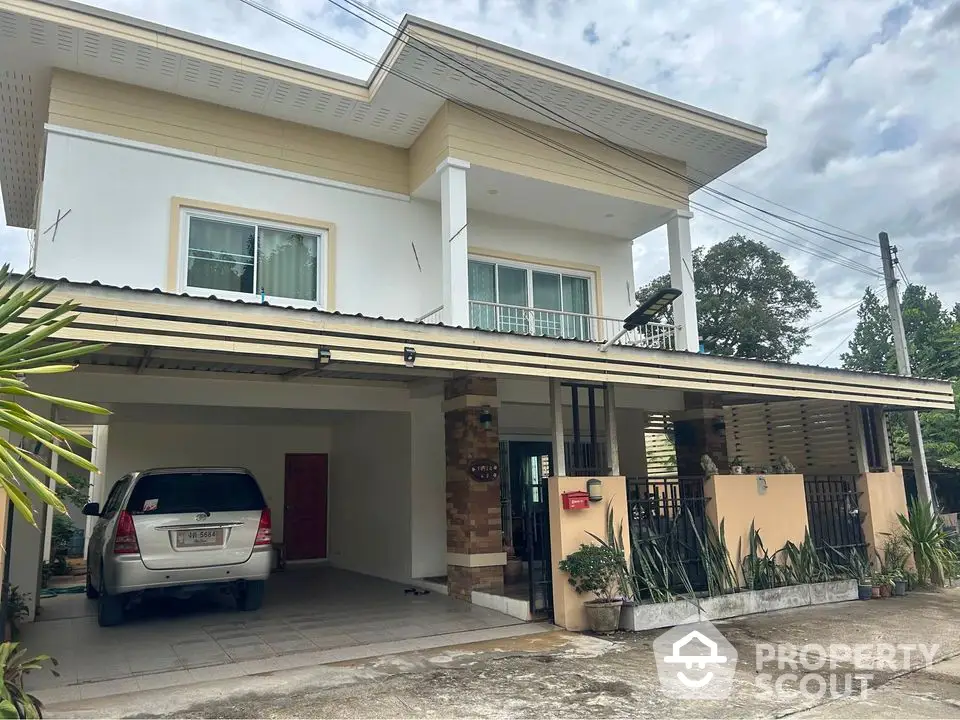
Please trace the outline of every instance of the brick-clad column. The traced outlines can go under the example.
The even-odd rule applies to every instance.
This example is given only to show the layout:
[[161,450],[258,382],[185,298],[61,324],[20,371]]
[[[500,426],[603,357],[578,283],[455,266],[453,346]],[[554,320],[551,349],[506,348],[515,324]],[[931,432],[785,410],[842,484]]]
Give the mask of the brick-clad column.
[[[446,383],[444,408],[445,416],[447,525],[448,585],[450,596],[469,601],[473,590],[501,594],[504,587],[504,566],[506,562],[502,536],[500,483],[497,479],[487,482],[476,481],[470,474],[470,465],[477,460],[499,461],[498,402],[496,379],[467,376],[450,380]],[[484,428],[480,420],[486,406],[491,416],[490,428]]]
[[677,468],[679,477],[703,476],[701,459],[704,454],[708,454],[716,464],[721,473],[729,473],[729,463],[723,419],[722,408],[714,397],[699,393],[685,393],[685,403],[687,410],[672,415],[677,454]]

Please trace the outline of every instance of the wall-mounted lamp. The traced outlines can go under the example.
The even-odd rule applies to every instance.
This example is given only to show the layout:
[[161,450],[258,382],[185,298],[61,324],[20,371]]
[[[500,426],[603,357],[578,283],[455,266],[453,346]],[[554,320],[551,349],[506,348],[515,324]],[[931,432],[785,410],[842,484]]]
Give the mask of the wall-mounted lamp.
[[331,352],[330,348],[325,346],[321,346],[318,350],[318,363],[321,365],[325,365],[329,363],[331,359]]
[[479,421],[482,428],[489,431],[493,425],[493,418],[490,406],[484,405],[481,409],[479,417]]
[[405,346],[403,350],[403,358],[405,363],[411,364],[415,362],[417,354],[415,348],[409,346]]
[[601,480],[594,478],[587,480],[586,486],[588,497],[591,502],[596,502],[602,500],[602,484]]

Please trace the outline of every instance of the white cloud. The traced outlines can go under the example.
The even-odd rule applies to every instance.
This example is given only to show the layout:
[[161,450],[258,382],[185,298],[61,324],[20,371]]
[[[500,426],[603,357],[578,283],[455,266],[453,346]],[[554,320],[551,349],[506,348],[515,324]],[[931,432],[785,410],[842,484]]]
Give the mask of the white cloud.
[[[879,230],[890,231],[910,279],[939,292],[945,303],[960,302],[960,97],[955,90],[960,67],[960,0],[742,0],[688,0],[682,4],[658,0],[475,0],[380,0],[373,5],[397,21],[406,11],[768,128],[770,148],[725,179],[748,190],[873,239]],[[362,78],[371,70],[366,64],[233,0],[165,0],[93,0],[96,5]],[[376,57],[389,41],[387,35],[321,1],[273,0],[273,8]],[[796,270],[817,283],[823,304],[822,317],[850,304],[874,279],[775,244]],[[636,246],[635,263],[639,282],[667,270],[665,240],[663,232],[648,235]],[[817,363],[854,327],[854,313],[821,329],[801,361]],[[739,230],[695,210],[694,242],[709,245]],[[6,257],[15,246],[25,259],[25,236],[0,229],[0,250]],[[857,260],[879,268],[879,259],[792,229]],[[701,194],[695,200],[767,229],[771,227]],[[716,188],[758,203],[721,183]],[[838,363],[839,349],[829,360]]]

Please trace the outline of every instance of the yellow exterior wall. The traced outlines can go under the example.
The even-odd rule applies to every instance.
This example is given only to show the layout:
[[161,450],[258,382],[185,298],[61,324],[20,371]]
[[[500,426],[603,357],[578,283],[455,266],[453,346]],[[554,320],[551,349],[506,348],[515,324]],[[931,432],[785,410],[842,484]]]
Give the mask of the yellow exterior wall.
[[[447,131],[450,156],[489,168],[580,189],[668,208],[687,208],[688,187],[685,181],[580,134],[511,117],[509,124],[550,139],[549,143],[533,138],[462,107],[447,103]],[[645,155],[648,160],[683,175],[686,168],[682,163],[655,155]],[[591,162],[573,155],[587,156]],[[618,173],[611,171],[608,166],[618,169]]]
[[332,132],[270,118],[176,95],[55,69],[52,80],[48,123],[138,141],[403,194],[409,193],[408,150]]
[[569,630],[582,630],[588,627],[584,603],[596,598],[578,594],[570,584],[567,575],[559,570],[559,562],[584,544],[593,544],[597,542],[587,533],[592,533],[605,540],[607,527],[607,508],[612,507],[615,526],[623,523],[623,540],[629,554],[629,531],[627,517],[628,512],[625,477],[610,477],[598,478],[601,482],[602,501],[590,503],[589,508],[581,510],[563,510],[562,505],[562,493],[586,490],[586,477],[551,477],[548,481],[548,495],[554,607],[554,624]]
[[870,473],[860,474],[857,483],[857,490],[860,494],[859,502],[862,515],[862,524],[865,541],[868,545],[868,557],[876,563],[875,550],[882,558],[883,548],[888,535],[900,532],[902,528],[897,518],[898,514],[906,515],[908,511],[902,468],[896,466],[893,472]]
[[411,192],[415,191],[434,174],[439,164],[445,159],[450,156],[447,125],[448,119],[447,109],[449,103],[444,103],[420,134],[409,150],[409,187]]
[[807,527],[807,512],[803,474],[765,474],[766,492],[760,494],[757,474],[744,475],[716,475],[705,481],[705,493],[708,498],[707,515],[719,530],[720,521],[724,521],[724,535],[731,558],[735,563],[748,552],[750,527],[754,523],[767,550],[771,555],[789,541],[799,544],[803,542]]

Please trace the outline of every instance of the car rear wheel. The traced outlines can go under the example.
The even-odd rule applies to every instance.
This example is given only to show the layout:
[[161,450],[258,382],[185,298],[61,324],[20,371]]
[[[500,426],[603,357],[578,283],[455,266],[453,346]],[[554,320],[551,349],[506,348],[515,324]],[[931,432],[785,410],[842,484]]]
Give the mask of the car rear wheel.
[[86,597],[89,599],[97,599],[99,596],[99,591],[94,587],[92,583],[90,574],[88,569],[86,576]]
[[240,607],[243,611],[254,611],[259,609],[262,605],[265,589],[265,581],[246,581],[241,588],[238,599]]
[[121,624],[123,620],[123,595],[109,595],[106,590],[104,582],[104,574],[101,569],[98,594],[98,626],[105,627],[115,626]]

